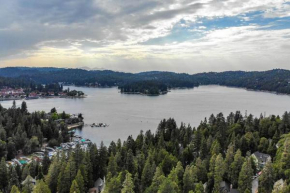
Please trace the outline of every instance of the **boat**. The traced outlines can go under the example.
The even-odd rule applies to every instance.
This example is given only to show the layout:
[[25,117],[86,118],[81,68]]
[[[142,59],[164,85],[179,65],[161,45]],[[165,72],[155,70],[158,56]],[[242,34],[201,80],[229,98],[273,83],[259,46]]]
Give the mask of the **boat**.
[[94,123],[89,126],[94,127],[108,127],[109,125],[105,123],[98,123],[96,124]]

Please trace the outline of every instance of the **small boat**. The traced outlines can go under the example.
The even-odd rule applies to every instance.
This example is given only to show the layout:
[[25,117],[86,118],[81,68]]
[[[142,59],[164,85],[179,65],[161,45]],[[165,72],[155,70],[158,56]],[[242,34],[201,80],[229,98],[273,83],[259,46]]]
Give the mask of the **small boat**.
[[90,126],[93,127],[108,127],[109,125],[105,123],[98,123],[96,124],[94,123]]

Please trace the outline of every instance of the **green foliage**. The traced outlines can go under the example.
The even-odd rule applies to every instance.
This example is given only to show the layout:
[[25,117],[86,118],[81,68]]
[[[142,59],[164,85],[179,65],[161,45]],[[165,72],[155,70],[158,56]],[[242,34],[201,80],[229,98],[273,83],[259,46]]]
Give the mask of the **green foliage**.
[[271,161],[268,161],[262,171],[262,173],[260,177],[259,178],[259,193],[267,193],[272,191],[274,183],[274,173]]
[[239,175],[238,186],[239,191],[242,192],[250,191],[252,187],[252,181],[253,171],[252,167],[251,160],[250,158],[247,158],[243,164],[241,170],[241,171]]
[[33,193],[51,193],[51,191],[48,186],[43,180],[39,180],[38,182],[37,180],[37,183],[33,191]]
[[76,180],[73,180],[71,187],[69,192],[72,193],[81,193],[79,186]]
[[132,175],[128,172],[126,175],[125,180],[123,183],[123,187],[121,191],[121,193],[134,193],[134,184],[132,179]]
[[13,185],[11,190],[10,193],[20,193],[20,192],[17,186]]
[[[72,192],[87,192],[99,178],[106,179],[105,193],[135,192],[154,193],[170,192],[185,193],[191,192],[198,193],[204,192],[203,184],[207,183],[205,192],[219,192],[221,181],[228,181],[234,189],[238,189],[242,192],[250,192],[253,175],[260,171],[250,155],[257,150],[270,154],[274,163],[265,166],[259,179],[260,183],[259,192],[271,192],[275,181],[282,179],[288,184],[290,180],[290,134],[286,134],[290,129],[290,113],[285,113],[281,118],[276,116],[255,118],[251,115],[243,116],[240,112],[232,113],[227,117],[220,113],[202,121],[196,129],[181,123],[179,128],[174,119],[162,120],[158,126],[155,134],[150,131],[142,132],[134,139],[131,135],[124,141],[112,142],[108,148],[102,143],[98,147],[94,144],[89,144],[86,151],[81,149],[77,144],[75,149],[60,153],[54,156],[51,161],[46,153],[41,164],[35,160],[23,167],[6,167],[5,158],[14,158],[16,150],[22,149],[26,152],[37,150],[42,144],[43,138],[47,138],[49,143],[55,139],[55,144],[65,141],[67,130],[63,124],[57,125],[52,119],[44,120],[44,114],[24,112],[15,107],[5,110],[0,107],[0,140],[6,142],[1,151],[3,157],[0,164],[0,191],[9,193],[14,185],[22,188],[23,192],[32,191],[25,185],[21,187],[20,183],[30,175],[37,179],[44,179],[39,191],[47,191],[63,193]],[[287,192],[290,188],[285,184],[282,191]],[[54,112],[52,113],[63,117],[65,113],[58,114]]]

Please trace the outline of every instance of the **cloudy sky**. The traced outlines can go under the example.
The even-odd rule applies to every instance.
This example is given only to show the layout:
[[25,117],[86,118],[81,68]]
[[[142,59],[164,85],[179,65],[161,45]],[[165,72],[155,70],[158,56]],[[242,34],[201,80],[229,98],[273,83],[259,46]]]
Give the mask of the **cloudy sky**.
[[207,71],[246,70],[266,70],[276,68],[290,69],[290,0],[45,0],[0,0],[0,67],[9,66],[46,66],[80,68],[105,69],[133,72],[156,70],[161,70],[193,73]]

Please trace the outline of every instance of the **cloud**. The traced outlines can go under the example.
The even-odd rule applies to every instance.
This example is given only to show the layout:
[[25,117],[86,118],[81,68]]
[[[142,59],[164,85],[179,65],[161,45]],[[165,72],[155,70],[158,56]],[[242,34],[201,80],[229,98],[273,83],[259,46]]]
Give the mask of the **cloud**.
[[[257,62],[259,57],[273,55],[273,50],[277,54],[270,60],[273,68],[277,60],[283,65],[285,60],[290,58],[284,54],[288,46],[282,43],[289,40],[288,27],[276,29],[262,29],[266,26],[263,19],[289,19],[289,0],[243,0],[225,0],[221,1],[211,0],[125,0],[121,1],[111,0],[54,0],[46,1],[32,0],[28,1],[16,0],[0,0],[0,58],[3,66],[12,65],[53,65],[73,67],[79,65],[106,68],[130,70],[134,69],[138,71],[150,68],[155,69],[160,69],[169,67],[176,70],[174,64],[179,61],[189,67],[190,62],[201,63],[205,66],[214,65],[212,61],[220,61],[219,64],[226,63],[233,67],[232,62],[243,65],[238,59],[243,56],[242,61]],[[233,23],[229,26],[216,22],[218,17],[221,21],[227,17],[239,17],[240,23]],[[213,20],[217,27],[205,22],[201,19]],[[250,13],[254,12],[261,15],[257,20]],[[126,69],[126,63],[133,65]],[[271,26],[275,25],[277,21],[273,20]],[[157,65],[148,65],[147,61]],[[154,44],[146,44],[146,42],[154,42]],[[187,69],[180,67],[182,72]],[[205,68],[197,66],[200,70]],[[197,70],[192,66],[192,71]]]

